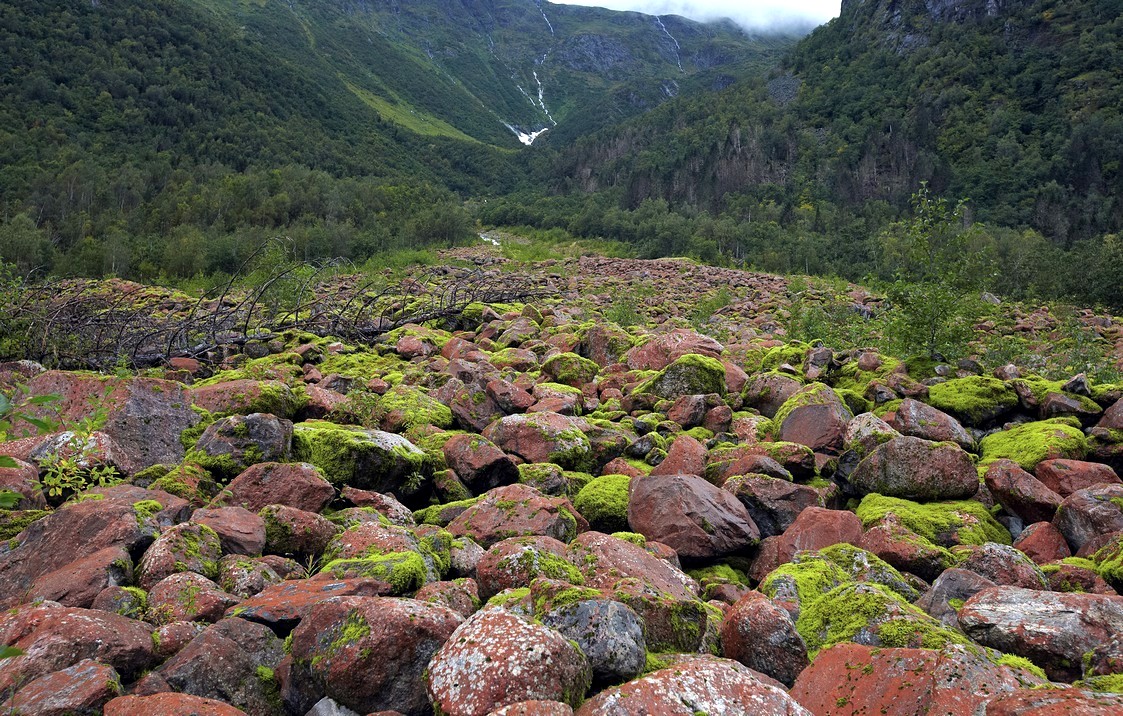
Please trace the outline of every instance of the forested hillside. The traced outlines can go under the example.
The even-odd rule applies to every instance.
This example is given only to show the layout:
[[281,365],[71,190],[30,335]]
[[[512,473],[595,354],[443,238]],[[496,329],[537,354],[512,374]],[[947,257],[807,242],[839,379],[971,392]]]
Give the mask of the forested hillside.
[[975,249],[991,261],[987,287],[1005,294],[1123,304],[1114,272],[1121,251],[1115,235],[1123,224],[1123,184],[1118,157],[1123,156],[1123,81],[1115,59],[1123,48],[1123,2],[1030,2],[844,2],[842,15],[800,42],[783,66],[766,76],[751,76],[720,93],[677,99],[641,117],[583,139],[563,151],[546,178],[562,197],[518,197],[489,209],[492,219],[624,239],[648,256],[687,253],[703,257],[723,256],[769,270],[891,279],[899,270],[880,231],[908,211],[910,198],[924,181],[935,195],[969,200],[963,219],[977,225]]
[[1115,60],[1123,46],[1123,2],[1001,2],[961,1],[944,3],[900,2],[845,2],[842,15],[801,42],[786,63],[786,71],[769,78],[751,78],[714,98],[685,98],[616,130],[580,143],[563,166],[588,189],[621,186],[631,206],[653,195],[719,210],[778,190],[788,203],[859,208],[874,200],[901,207],[921,180],[938,193],[973,199],[978,219],[1004,226],[1029,226],[1064,244],[1121,227],[1123,207],[1118,200],[1123,180],[1116,157],[1123,156],[1123,80]]
[[[0,2],[0,157],[0,255],[21,267],[88,275],[110,273],[148,279],[232,269],[264,236],[284,231],[306,257],[368,256],[372,251],[464,236],[463,199],[509,192],[527,182],[519,135],[543,130],[574,132],[643,111],[676,94],[726,81],[752,67],[770,63],[789,40],[750,38],[734,27],[646,16],[532,2],[243,2],[239,0],[156,0],[149,2],[60,0]],[[446,231],[450,215],[460,230]]]

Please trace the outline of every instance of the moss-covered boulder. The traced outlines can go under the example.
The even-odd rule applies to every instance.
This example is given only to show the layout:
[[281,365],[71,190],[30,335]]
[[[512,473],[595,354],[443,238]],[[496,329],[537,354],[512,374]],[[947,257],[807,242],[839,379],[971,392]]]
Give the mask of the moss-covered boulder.
[[967,425],[979,427],[995,421],[1015,409],[1020,404],[1017,392],[1005,382],[996,378],[984,376],[970,377],[953,379],[929,387],[928,404],[953,416]]
[[1038,464],[1045,460],[1062,458],[1080,460],[1086,455],[1089,449],[1087,438],[1072,418],[1058,418],[1049,420],[1024,424],[986,436],[980,442],[980,468],[985,468],[997,460],[1005,459],[1014,461],[1024,470],[1033,471]]
[[506,453],[516,455],[526,462],[537,463],[554,463],[565,469],[583,470],[591,466],[592,454],[592,445],[586,434],[592,428],[584,421],[550,412],[506,416],[488,426],[482,435]]
[[381,424],[384,429],[403,430],[415,427],[430,425],[444,430],[453,427],[453,415],[450,408],[428,395],[423,389],[405,385],[399,385],[391,388],[378,399],[378,411]]
[[773,423],[779,440],[806,445],[816,451],[835,452],[842,448],[847,425],[854,415],[834,390],[822,383],[813,383],[802,388],[785,402],[776,413]]
[[279,380],[259,380],[242,378],[218,382],[207,382],[191,388],[191,400],[196,407],[216,415],[267,413],[284,418],[292,418],[307,402],[307,395],[302,387],[294,389]]
[[889,496],[924,501],[967,498],[976,494],[980,482],[972,458],[955,443],[947,442],[937,443],[910,436],[900,436],[876,447],[854,470],[849,479],[852,486],[861,494],[877,493]]
[[628,491],[632,478],[625,475],[606,475],[594,479],[579,491],[574,499],[574,507],[589,523],[591,528],[606,533],[627,530]]
[[725,368],[719,360],[696,354],[688,354],[682,356],[662,370],[654,377],[636,389],[636,393],[653,395],[658,397],[672,400],[684,395],[691,395],[715,393],[724,395],[726,391],[725,376]]
[[949,547],[959,544],[980,544],[991,542],[1009,545],[1012,539],[1009,531],[999,523],[981,503],[971,500],[938,502],[925,504],[878,494],[869,494],[863,499],[855,512],[866,529],[875,525],[891,513],[908,529],[935,544]]
[[293,427],[293,459],[312,464],[320,469],[327,480],[337,487],[344,485],[379,492],[391,492],[400,498],[414,494],[420,486],[428,469],[426,454],[404,437],[391,433],[317,421],[309,421]]
[[542,365],[542,372],[554,382],[570,386],[578,386],[592,382],[600,371],[600,367],[596,362],[573,353],[560,353],[546,360]]
[[877,584],[849,582],[831,590],[802,609],[796,622],[797,629],[807,645],[809,653],[814,654],[821,649],[841,642],[850,641],[878,646],[939,649],[951,644],[971,644],[970,640],[957,631],[948,628],[892,591]]

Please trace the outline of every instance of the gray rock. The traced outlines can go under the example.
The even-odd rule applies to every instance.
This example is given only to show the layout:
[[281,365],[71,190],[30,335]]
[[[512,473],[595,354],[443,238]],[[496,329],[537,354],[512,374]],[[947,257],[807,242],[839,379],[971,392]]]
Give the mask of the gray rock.
[[623,683],[639,676],[645,665],[646,647],[641,620],[633,609],[616,601],[602,599],[582,601],[560,607],[544,615],[540,621],[577,643],[589,661],[595,683],[606,684]]

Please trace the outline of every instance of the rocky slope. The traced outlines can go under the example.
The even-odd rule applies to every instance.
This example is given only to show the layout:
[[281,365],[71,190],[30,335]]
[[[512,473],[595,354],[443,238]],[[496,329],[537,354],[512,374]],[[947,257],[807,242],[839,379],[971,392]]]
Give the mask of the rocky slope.
[[[20,493],[17,509],[0,512],[0,642],[23,653],[0,660],[0,705],[27,714],[582,714],[1109,714],[1122,712],[1123,581],[1123,385],[1098,384],[1082,376],[1052,382],[1012,366],[901,361],[868,349],[784,341],[793,288],[787,279],[670,261],[576,258],[501,269],[494,249],[474,248],[452,254],[518,281],[531,274],[552,281],[557,294],[525,305],[474,305],[449,325],[400,327],[370,347],[299,333],[230,350],[214,364],[178,358],[162,369],[112,376],[49,370],[29,362],[0,365],[0,384],[17,391],[17,414],[57,418],[61,432],[39,433],[17,418],[0,449],[17,467],[0,469],[0,488]],[[730,303],[703,321],[690,307],[722,287]],[[1048,314],[1025,312],[1016,329],[1048,341]],[[106,485],[56,494],[60,475],[93,481],[114,470]],[[1082,319],[1115,341],[1114,318],[1088,314]],[[850,287],[856,307],[877,302],[868,292]]]

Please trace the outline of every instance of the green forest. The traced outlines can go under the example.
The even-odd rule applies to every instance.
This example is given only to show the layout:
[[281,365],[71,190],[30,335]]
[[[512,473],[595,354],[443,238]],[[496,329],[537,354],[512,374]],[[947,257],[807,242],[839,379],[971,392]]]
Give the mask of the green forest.
[[[472,241],[483,226],[524,227],[564,238],[612,240],[637,257],[685,256],[720,265],[888,283],[908,272],[895,247],[919,188],[964,207],[959,228],[977,261],[975,286],[1002,296],[1122,307],[1120,230],[1123,226],[1123,71],[1123,2],[1037,0],[1005,9],[1001,16],[952,22],[929,16],[923,2],[906,2],[893,18],[877,3],[848,3],[843,15],[800,40],[756,38],[684,25],[681,56],[624,26],[607,49],[586,39],[613,30],[614,14],[570,7],[556,20],[565,40],[512,24],[503,60],[537,51],[527,37],[556,42],[549,51],[586,74],[553,69],[562,128],[524,149],[486,107],[507,101],[482,89],[503,79],[496,63],[465,39],[445,65],[401,40],[428,27],[433,40],[449,44],[457,29],[422,3],[395,30],[384,16],[363,16],[346,3],[248,3],[219,0],[155,0],[148,3],[4,0],[0,8],[0,255],[19,275],[104,276],[176,284],[232,272],[265,239],[284,236],[294,258],[311,261],[339,257],[361,264],[391,253]],[[676,95],[655,103],[645,92],[677,62],[687,64]],[[480,28],[498,33],[503,3],[481,3]],[[583,120],[587,107],[607,104],[611,120]],[[463,76],[441,74],[459,61]]]

